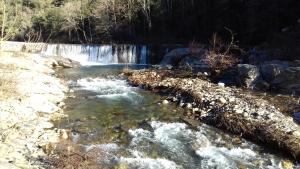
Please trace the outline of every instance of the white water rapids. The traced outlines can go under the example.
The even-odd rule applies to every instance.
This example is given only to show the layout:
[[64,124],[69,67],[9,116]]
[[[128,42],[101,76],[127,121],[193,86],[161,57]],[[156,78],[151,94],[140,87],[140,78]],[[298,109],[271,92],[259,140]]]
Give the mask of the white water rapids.
[[[273,169],[282,168],[282,159],[276,155],[266,152],[258,146],[243,139],[239,139],[236,144],[231,135],[226,134],[212,127],[202,124],[196,129],[191,129],[187,124],[180,122],[167,122],[151,120],[147,122],[147,127],[128,128],[129,144],[121,144],[113,142],[101,144],[93,144],[84,145],[86,152],[99,151],[104,155],[99,158],[102,165],[112,167],[134,169],[190,169],[198,168],[207,169],[225,169],[248,168],[254,169],[258,168],[265,169]],[[84,78],[71,82],[75,90],[85,90],[95,92],[98,98],[105,99],[120,98],[134,101],[139,93],[136,89],[129,86],[125,80],[98,78]],[[129,106],[139,106],[139,102],[137,104]],[[143,96],[139,94],[138,98]]]

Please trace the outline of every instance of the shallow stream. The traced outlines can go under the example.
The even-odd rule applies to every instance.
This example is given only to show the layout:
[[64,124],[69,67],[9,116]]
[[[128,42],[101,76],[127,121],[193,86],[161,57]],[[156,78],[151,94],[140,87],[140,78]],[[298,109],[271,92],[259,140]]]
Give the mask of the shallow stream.
[[[62,75],[67,80],[76,97],[66,99],[67,107],[65,111],[68,115],[68,117],[56,123],[58,128],[70,129],[72,132],[72,142],[82,147],[86,152],[93,151],[99,151],[102,155],[98,158],[101,168],[163,169],[182,168],[190,169],[201,168],[267,168],[281,168],[284,157],[243,139],[223,132],[217,129],[201,123],[197,128],[192,127],[181,120],[184,110],[173,104],[161,104],[162,100],[165,96],[149,92],[129,85],[126,80],[117,76],[125,66],[119,65],[94,66],[63,70]],[[133,68],[138,69],[143,67],[135,66]]]

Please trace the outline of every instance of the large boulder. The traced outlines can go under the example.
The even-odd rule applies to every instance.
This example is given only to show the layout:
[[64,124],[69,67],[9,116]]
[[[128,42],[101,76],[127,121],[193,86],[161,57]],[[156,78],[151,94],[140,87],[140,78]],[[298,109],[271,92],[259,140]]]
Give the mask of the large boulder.
[[185,57],[180,61],[178,65],[180,68],[184,68],[188,66],[191,67],[194,72],[210,72],[210,67],[207,63],[206,64],[204,60],[198,57],[192,56],[189,56]]
[[165,65],[173,65],[173,66],[178,64],[183,58],[188,56],[199,57],[203,56],[206,52],[206,50],[202,48],[191,49],[189,48],[177,48],[167,53],[163,58],[163,59],[160,64]]
[[238,64],[237,69],[237,73],[236,80],[239,85],[249,88],[257,90],[264,90],[268,89],[269,85],[269,84],[262,79],[260,72],[259,67],[255,66],[256,65],[244,64]]
[[263,79],[264,79],[268,82],[269,82],[272,88],[290,93],[300,94],[300,66],[299,61],[290,62],[284,61],[270,61],[272,62],[267,62],[263,64],[261,64],[260,69]]
[[208,51],[202,48],[197,48],[193,49],[189,48],[178,48],[176,49],[175,49],[166,54],[160,64],[164,66],[169,65],[183,69],[190,68],[194,73],[203,72],[210,72],[210,67],[203,59],[203,55]]
[[73,68],[80,67],[80,63],[76,61],[72,60],[68,58],[60,57],[52,57],[56,60],[57,64],[58,65],[54,65],[52,66],[56,66],[64,68]]

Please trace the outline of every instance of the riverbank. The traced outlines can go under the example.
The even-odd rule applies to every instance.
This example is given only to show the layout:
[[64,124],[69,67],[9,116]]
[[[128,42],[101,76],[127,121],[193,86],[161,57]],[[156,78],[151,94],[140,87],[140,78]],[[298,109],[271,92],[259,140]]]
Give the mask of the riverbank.
[[[1,133],[0,148],[0,168],[40,168],[40,160],[46,157],[47,153],[51,153],[52,144],[58,143],[61,137],[66,137],[66,131],[62,130],[54,129],[51,120],[64,116],[62,109],[64,105],[63,100],[65,99],[68,88],[63,81],[55,77],[55,71],[52,69],[56,62],[55,60],[48,58],[44,58],[38,55],[34,55],[17,52],[2,52],[0,56],[0,71],[2,78],[6,77],[11,80],[6,84],[1,84],[0,115],[0,129]],[[11,88],[5,89],[10,86]]]
[[[132,71],[126,72],[130,83],[134,85],[157,91],[162,91],[172,94],[168,101],[178,102],[180,106],[185,107],[190,110],[189,116],[190,116],[196,119],[223,129],[269,146],[275,147],[287,152],[297,160],[300,160],[300,126],[294,122],[293,118],[285,115],[267,101],[255,96],[242,94],[241,89],[226,87],[220,84],[221,85],[214,84],[206,80],[202,80],[201,78],[178,78],[174,77],[174,72],[167,70],[143,70],[141,71]],[[164,103],[168,103],[167,99]]]

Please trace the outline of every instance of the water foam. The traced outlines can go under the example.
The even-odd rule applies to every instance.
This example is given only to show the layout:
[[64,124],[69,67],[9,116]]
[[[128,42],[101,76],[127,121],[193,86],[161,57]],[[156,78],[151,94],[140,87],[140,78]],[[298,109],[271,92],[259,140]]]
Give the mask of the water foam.
[[133,95],[138,96],[138,95],[135,91],[134,93],[133,87],[130,87],[125,80],[112,79],[96,78],[87,78],[83,79],[80,79],[76,81],[71,82],[71,86],[78,90],[83,90],[92,91],[97,93],[97,97],[102,98],[109,98],[126,97],[130,98]]
[[[196,131],[191,129],[185,123],[166,123],[155,121],[149,123],[153,130],[138,129],[130,130],[128,131],[132,138],[131,143],[131,149],[138,151],[136,158],[146,158],[142,152],[151,149],[150,145],[154,143],[159,145],[159,151],[162,151],[161,156],[164,157],[168,157],[167,160],[176,162],[177,166],[181,165],[185,168],[215,168],[224,168],[228,169],[241,167],[241,165],[252,168],[258,167],[269,168],[279,168],[278,160],[273,160],[274,156],[267,154],[259,154],[252,150],[253,144],[247,142],[243,144],[243,147],[233,146],[229,148],[221,146],[217,146],[217,142],[220,138],[223,142],[221,134],[214,132],[211,136],[206,132],[210,131],[206,129],[209,127],[205,124]],[[132,159],[131,159],[131,163],[140,163]],[[193,156],[193,151],[198,157]],[[147,146],[148,144],[149,146],[145,148],[141,148]]]
[[126,163],[130,168],[149,169],[178,169],[183,167],[176,165],[176,163],[172,161],[160,158],[155,159],[149,158],[143,158],[139,157],[135,158],[127,158],[121,157],[119,161],[119,163]]
[[79,62],[83,65],[92,65],[115,64],[124,63],[129,64],[147,64],[147,58],[149,54],[147,46],[143,45],[87,45],[65,44],[47,44],[41,53],[48,56],[62,56]]

